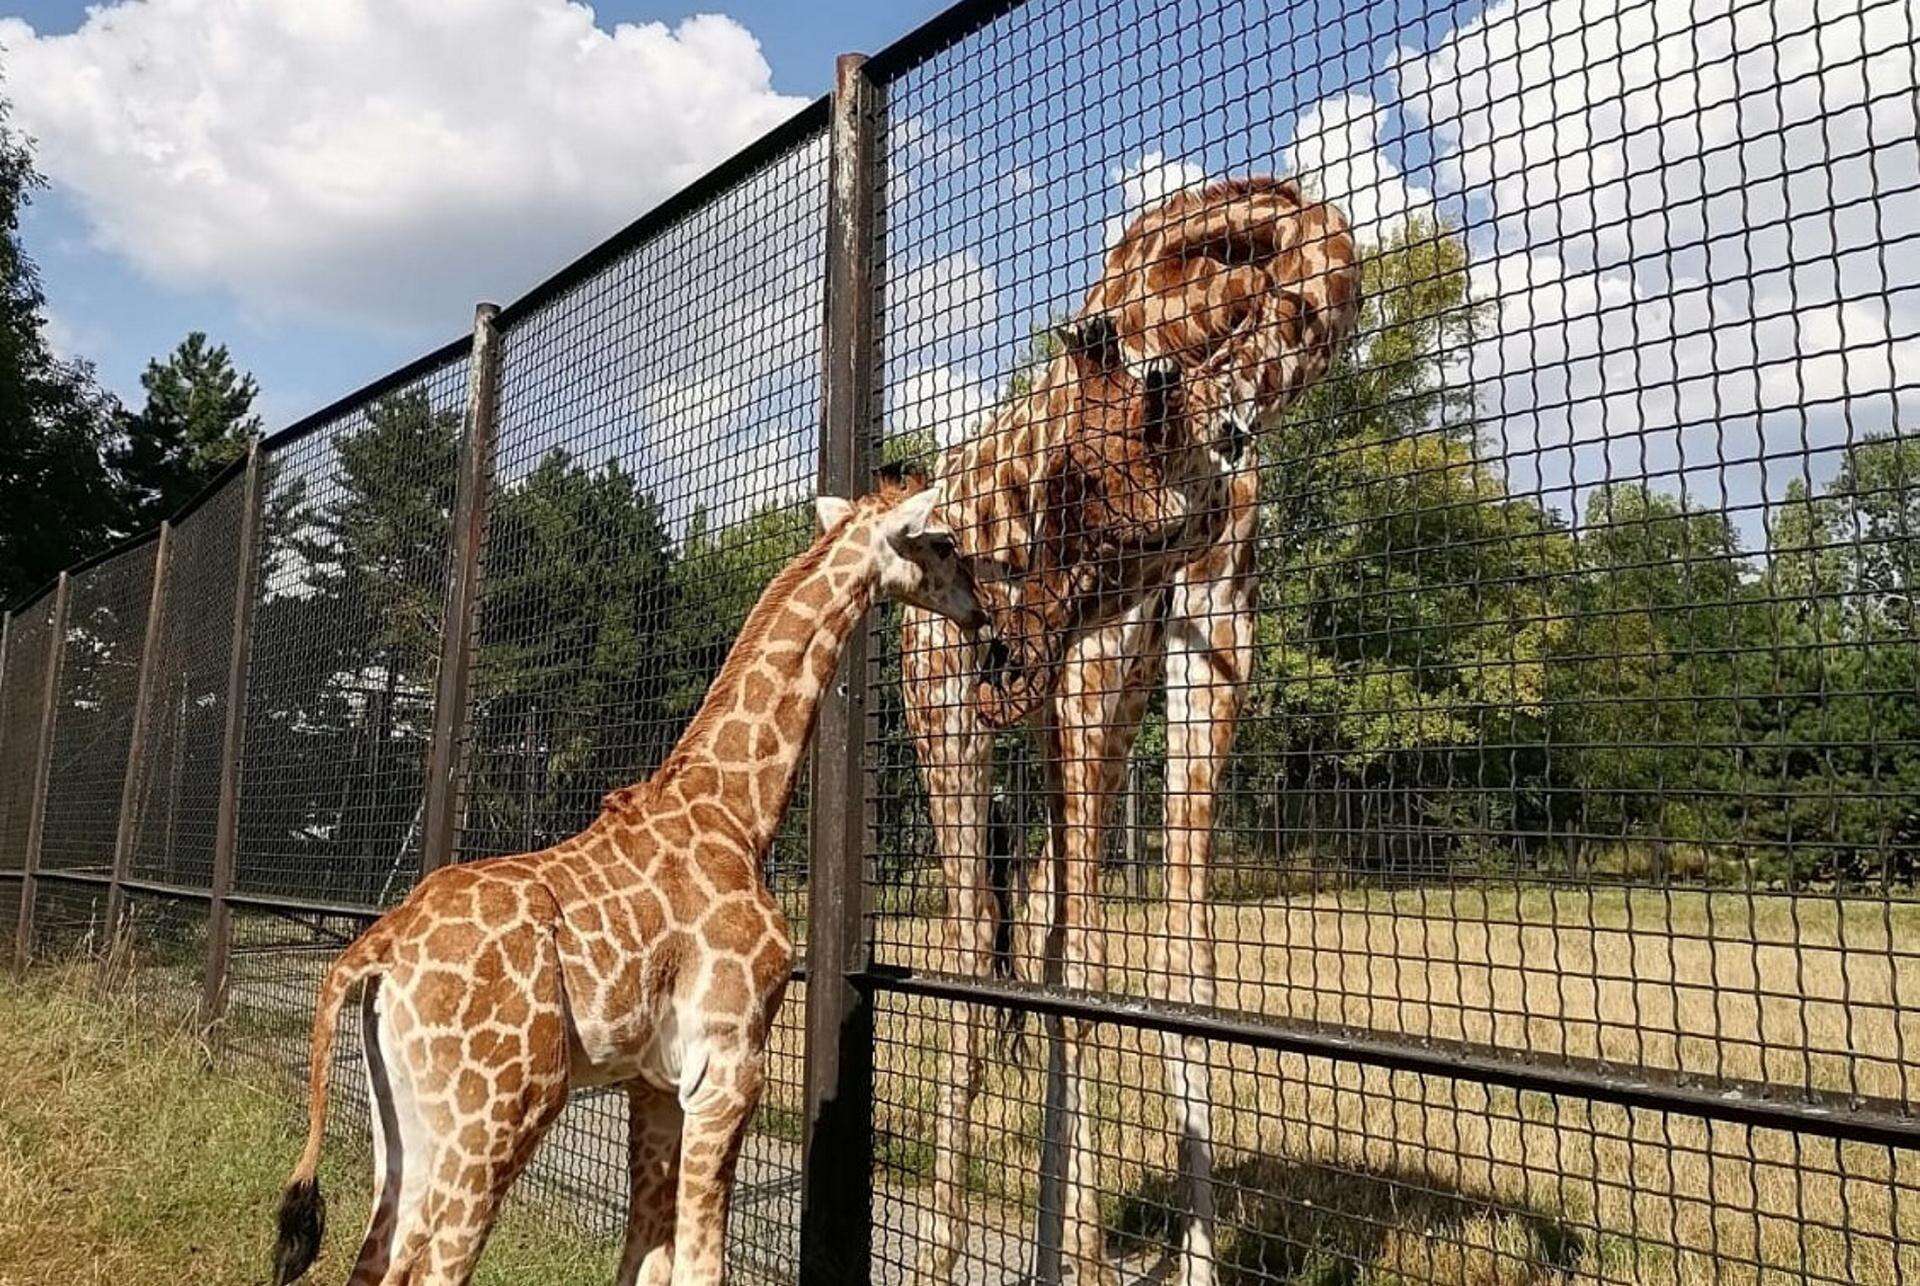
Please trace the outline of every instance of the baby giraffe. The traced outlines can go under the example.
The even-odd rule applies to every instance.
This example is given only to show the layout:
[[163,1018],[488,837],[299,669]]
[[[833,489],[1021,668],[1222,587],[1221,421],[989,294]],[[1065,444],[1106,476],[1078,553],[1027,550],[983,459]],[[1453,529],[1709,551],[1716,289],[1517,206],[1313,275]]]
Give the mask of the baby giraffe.
[[868,497],[816,501],[822,534],[765,589],[686,733],[650,780],[611,793],[587,830],[547,850],[438,869],[340,955],[320,987],[311,1041],[309,1136],[282,1198],[274,1280],[289,1284],[305,1272],[317,1253],[325,1213],[316,1178],[337,1012],[348,989],[365,979],[361,1011],[375,1127],[374,1211],[348,1286],[452,1286],[469,1281],[504,1195],[575,1087],[620,1084],[630,1095],[630,1212],[618,1283],[669,1286],[720,1282],[730,1188],[745,1129],[762,1092],[765,1043],[788,981],[792,947],[783,915],[758,875],[788,805],[822,691],[834,675],[843,646],[876,596],[910,603],[977,630],[987,622],[950,532],[931,519],[939,496],[920,477],[890,472]]

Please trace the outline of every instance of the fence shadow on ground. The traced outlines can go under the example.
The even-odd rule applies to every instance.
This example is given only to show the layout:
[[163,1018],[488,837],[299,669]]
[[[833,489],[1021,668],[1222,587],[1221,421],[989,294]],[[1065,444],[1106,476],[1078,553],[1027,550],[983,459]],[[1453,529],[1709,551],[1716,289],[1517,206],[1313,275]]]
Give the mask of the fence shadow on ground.
[[[1443,1283],[1447,1286],[1538,1286],[1571,1279],[1588,1251],[1588,1238],[1548,1212],[1516,1209],[1470,1195],[1430,1175],[1330,1166],[1256,1155],[1222,1167],[1215,1175],[1221,1240],[1217,1250],[1222,1286],[1340,1286],[1407,1281]],[[1106,1217],[1109,1253],[1128,1260],[1170,1256],[1182,1228],[1182,1183],[1176,1174],[1154,1173],[1114,1202]]]

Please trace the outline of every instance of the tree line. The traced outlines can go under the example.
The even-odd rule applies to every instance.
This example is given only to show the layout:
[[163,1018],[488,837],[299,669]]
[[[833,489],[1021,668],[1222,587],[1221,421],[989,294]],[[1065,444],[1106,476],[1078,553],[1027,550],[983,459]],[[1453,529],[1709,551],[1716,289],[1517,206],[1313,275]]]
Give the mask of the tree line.
[[[1509,484],[1462,361],[1492,322],[1469,291],[1467,247],[1457,229],[1417,222],[1369,255],[1361,338],[1264,443],[1255,675],[1219,814],[1222,870],[1318,868],[1381,876],[1483,871],[1761,882],[1910,883],[1920,843],[1920,666],[1913,593],[1920,510],[1920,447],[1899,432],[1852,442],[1822,485],[1796,484],[1769,508],[1765,548],[1746,548],[1731,517],[1642,480],[1594,483],[1570,515]],[[578,829],[604,792],[650,770],[680,733],[766,578],[809,538],[807,508],[786,496],[737,523],[669,522],[661,497],[630,462],[553,451],[494,488],[464,734],[467,855],[535,847]],[[411,391],[383,398],[333,441],[324,496],[281,479],[267,525],[272,587],[255,615],[246,846],[285,887],[357,898],[390,894],[414,858],[445,589],[458,418]],[[245,445],[256,387],[202,336],[148,369],[142,410],[119,409],[44,345],[44,299],[16,235],[19,210],[37,181],[23,147],[5,147],[0,355],[0,585],[15,595],[106,540],[156,520]],[[896,702],[887,695],[890,623],[883,621],[873,796],[880,854],[892,866],[924,861],[931,850]],[[1166,741],[1156,709],[1138,748],[1150,788]],[[929,459],[930,438],[889,436],[887,457]],[[774,863],[804,869],[798,815]],[[1150,827],[1159,810],[1136,798],[1130,816]],[[1009,763],[1029,753],[1015,736],[1000,747]]]

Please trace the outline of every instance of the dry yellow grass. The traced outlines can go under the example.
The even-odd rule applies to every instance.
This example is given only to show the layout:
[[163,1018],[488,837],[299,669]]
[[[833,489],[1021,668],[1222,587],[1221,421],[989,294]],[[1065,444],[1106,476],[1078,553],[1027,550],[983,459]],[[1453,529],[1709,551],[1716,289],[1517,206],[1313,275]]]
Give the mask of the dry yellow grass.
[[[158,1024],[119,995],[104,998],[93,986],[93,970],[76,966],[1,978],[0,982],[0,1286],[123,1286],[127,1283],[186,1282],[241,1286],[264,1280],[278,1190],[299,1147],[296,1117],[279,1086],[208,1070],[204,1051],[178,1029]],[[504,1221],[482,1266],[478,1282],[604,1283],[613,1275],[607,1250],[519,1216]],[[341,1279],[356,1247],[366,1210],[368,1161],[364,1151],[341,1143],[330,1148],[323,1171],[332,1218],[315,1280]]]
[[[1657,1283],[1814,1281],[1892,1283],[1920,1275],[1920,1157],[1419,1077],[1218,1046],[1209,1048],[1222,1172],[1259,1175],[1280,1185],[1257,1196],[1284,1207],[1309,1200],[1300,1187],[1363,1185],[1383,1216],[1327,1210],[1287,1235],[1297,1241],[1345,1245],[1352,1225],[1387,1225],[1343,1262],[1363,1280],[1498,1283],[1553,1278]],[[1919,924],[1913,907],[1699,893],[1507,889],[1331,895],[1216,907],[1223,1003],[1271,1015],[1559,1053],[1899,1096],[1920,1034],[1906,1001],[1920,992],[1920,972],[1905,954]],[[1157,1038],[1103,1027],[1090,1061],[1089,1109],[1099,1121],[1100,1183],[1115,1224],[1175,1168]],[[938,1007],[895,1000],[882,1019],[881,1123],[903,1173],[926,1170],[947,1031]],[[1009,1203],[1031,1200],[1039,1159],[1041,1077],[1000,1062],[989,1071],[980,1109],[975,1185]],[[1108,953],[1115,990],[1148,992],[1153,908],[1109,901]],[[1413,1195],[1436,1193],[1478,1204],[1498,1216],[1485,1228],[1464,1217],[1431,1228],[1393,1216]],[[1555,1253],[1501,1253],[1515,1216],[1556,1230]],[[1254,1222],[1228,1231],[1223,1254],[1255,1256],[1273,1239]],[[929,942],[938,930],[932,919],[899,917],[882,928],[893,943]],[[930,947],[910,953],[923,968],[942,962]]]

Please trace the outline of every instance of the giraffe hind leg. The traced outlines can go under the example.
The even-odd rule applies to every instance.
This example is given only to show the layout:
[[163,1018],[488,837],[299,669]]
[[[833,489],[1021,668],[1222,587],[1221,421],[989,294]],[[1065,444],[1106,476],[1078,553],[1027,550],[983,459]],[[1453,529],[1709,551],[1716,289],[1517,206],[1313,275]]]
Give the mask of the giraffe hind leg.
[[[421,1170],[427,1190],[417,1223],[400,1241],[386,1286],[465,1286],[473,1274],[505,1196],[556,1119],[569,1094],[567,1024],[558,947],[544,925],[517,924],[493,937],[507,958],[533,962],[524,980],[509,984],[524,1004],[523,1018],[497,1026],[493,1050],[484,1062],[464,1052],[452,1063],[438,1061],[431,1042],[412,1045],[418,1117],[425,1124]],[[471,992],[450,1012],[465,1013]],[[469,978],[468,987],[500,986]]]
[[403,1242],[418,1222],[424,1189],[425,1128],[419,1117],[411,1077],[403,1061],[395,1056],[399,1044],[392,1028],[390,1009],[394,998],[380,998],[383,980],[376,977],[366,984],[361,1003],[363,1063],[368,1085],[374,1156],[372,1209],[359,1253],[347,1286],[370,1286],[385,1281]]

